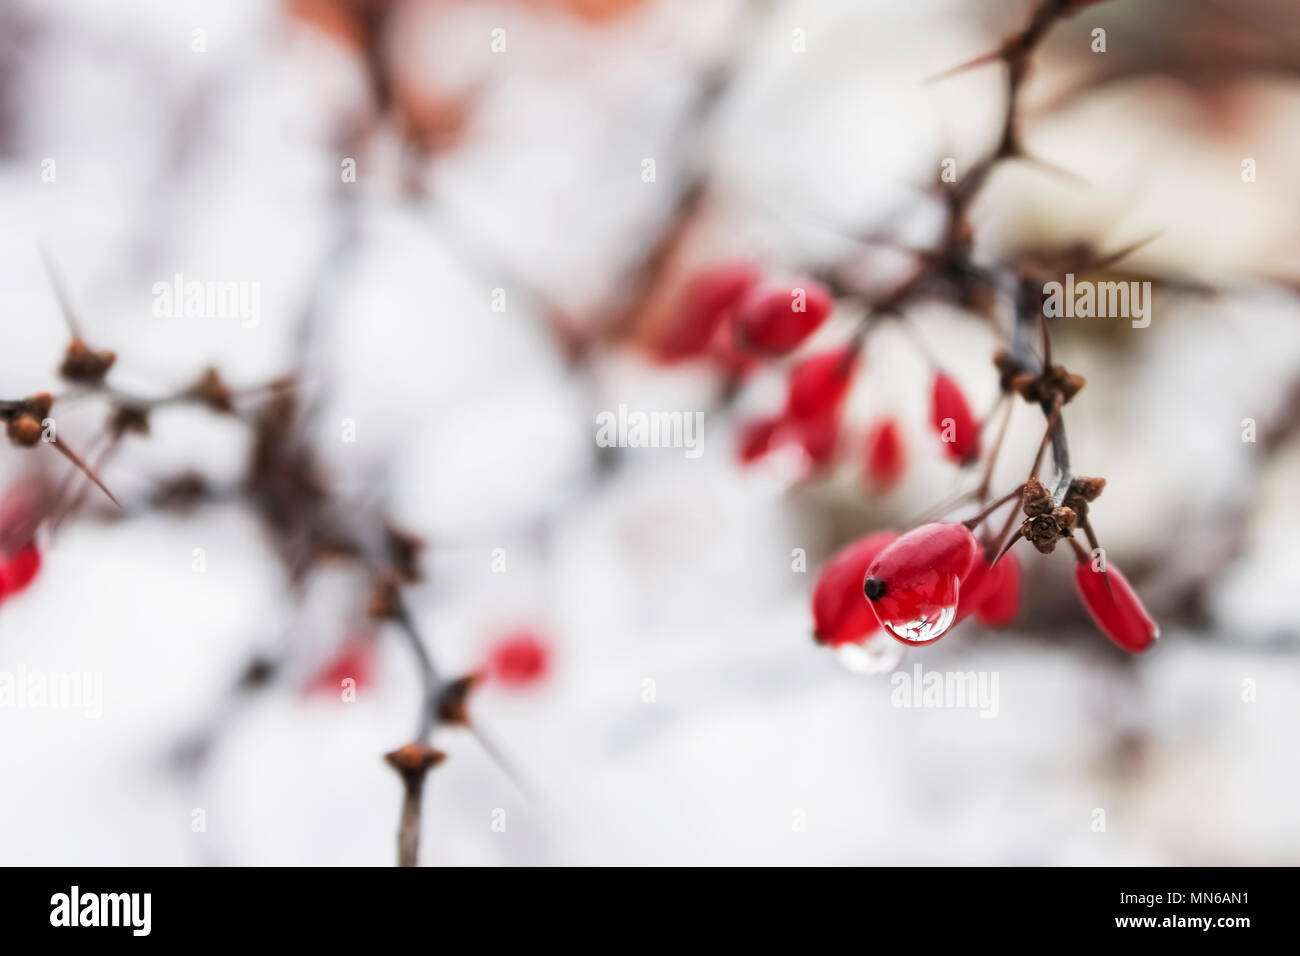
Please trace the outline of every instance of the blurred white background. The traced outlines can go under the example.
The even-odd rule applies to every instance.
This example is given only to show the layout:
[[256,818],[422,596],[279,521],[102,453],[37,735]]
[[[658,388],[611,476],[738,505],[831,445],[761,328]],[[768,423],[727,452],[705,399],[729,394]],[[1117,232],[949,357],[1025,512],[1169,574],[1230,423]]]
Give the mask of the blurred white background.
[[[1057,355],[1090,384],[1066,413],[1077,470],[1110,481],[1093,514],[1099,532],[1164,626],[1158,647],[1131,660],[1092,629],[1072,594],[1070,558],[1024,553],[1026,600],[1019,627],[992,634],[969,622],[900,666],[998,674],[998,714],[891,707],[889,678],[854,675],[811,641],[807,594],[829,549],[868,529],[899,525],[967,484],[926,439],[925,364],[894,328],[872,338],[848,419],[856,435],[886,411],[905,424],[912,460],[902,489],[883,499],[866,496],[850,463],[825,482],[793,485],[775,469],[740,470],[732,452],[737,422],[771,403],[780,379],[762,374],[728,411],[708,369],[654,367],[630,339],[597,334],[634,260],[653,238],[692,164],[709,163],[718,249],[794,271],[844,255],[849,234],[888,228],[923,243],[929,227],[918,193],[946,154],[969,163],[987,149],[1001,110],[997,68],[925,83],[1024,22],[1024,2],[778,2],[743,47],[732,85],[710,121],[683,141],[701,71],[736,45],[739,3],[648,0],[601,18],[538,2],[395,2],[392,55],[416,88],[471,107],[453,143],[414,163],[391,125],[368,118],[366,70],[324,1],[4,0],[0,5],[0,398],[52,389],[67,334],[37,250],[43,242],[65,278],[89,342],[119,352],[112,380],[149,395],[180,387],[212,363],[237,387],[303,368],[317,448],[345,502],[386,504],[399,523],[429,540],[429,579],[409,592],[420,625],[445,672],[477,666],[494,634],[523,623],[549,636],[554,667],[536,689],[483,688],[471,712],[534,793],[528,800],[467,732],[449,731],[436,741],[451,757],[429,778],[421,859],[428,864],[1268,864],[1300,862],[1294,727],[1299,719],[1300,450],[1285,399],[1300,370],[1300,299],[1260,274],[1298,278],[1300,82],[1250,70],[1213,89],[1142,77],[1097,88],[1060,109],[1026,114],[1030,151],[1080,179],[1017,163],[1000,170],[974,211],[980,248],[990,260],[1037,241],[1089,240],[1109,249],[1157,234],[1138,256],[1146,267],[1223,285],[1224,295],[1158,297],[1148,330],[1066,327]],[[260,526],[238,503],[214,502],[183,518],[136,506],[120,521],[99,501],[52,537],[33,587],[0,605],[0,669],[102,673],[103,717],[71,710],[0,708],[0,864],[391,864],[401,787],[380,756],[405,742],[418,698],[407,647],[385,636],[374,681],[348,706],[300,689],[360,620],[365,592],[347,570],[323,570],[295,603]],[[239,481],[248,434],[230,419],[181,408],[162,412],[103,472],[124,502],[143,502],[153,481],[192,467],[218,486]],[[1115,0],[1068,21],[1036,60],[1034,107],[1087,71],[1089,28],[1109,28],[1110,56],[1152,60],[1151,38],[1184,30],[1173,4]],[[594,416],[619,406],[707,412],[704,454],[625,448],[602,467]],[[918,309],[918,324],[981,413],[996,398],[992,330],[946,305]],[[175,275],[261,284],[261,320],[155,318],[151,288]],[[1041,417],[1018,407],[995,487],[1021,481],[1041,432]],[[227,690],[257,649],[291,650],[271,687],[230,708]],[[221,731],[197,772],[179,773],[167,757],[197,726]],[[103,423],[89,404],[57,408],[61,438],[86,447]],[[575,366],[546,312],[562,314],[594,343]],[[1244,418],[1293,435],[1271,455],[1240,439]],[[49,449],[4,449],[0,477],[11,484]],[[1257,159],[1259,181],[1241,182],[1241,158]],[[863,268],[892,276],[888,256],[873,255]],[[793,548],[808,550],[808,572],[791,572]],[[340,183],[340,162],[351,157],[358,182]]]

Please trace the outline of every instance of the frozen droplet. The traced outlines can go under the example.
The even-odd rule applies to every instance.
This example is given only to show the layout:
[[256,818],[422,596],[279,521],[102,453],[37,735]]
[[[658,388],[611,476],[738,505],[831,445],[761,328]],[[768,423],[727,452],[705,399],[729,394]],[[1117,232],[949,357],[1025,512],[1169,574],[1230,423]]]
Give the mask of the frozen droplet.
[[939,639],[951,626],[955,617],[956,605],[951,605],[929,615],[906,622],[886,622],[884,626],[901,640],[908,643],[925,643]]
[[904,646],[882,634],[871,637],[862,644],[846,644],[837,649],[839,660],[845,668],[855,673],[870,675],[886,673],[894,670],[901,661],[905,651]]

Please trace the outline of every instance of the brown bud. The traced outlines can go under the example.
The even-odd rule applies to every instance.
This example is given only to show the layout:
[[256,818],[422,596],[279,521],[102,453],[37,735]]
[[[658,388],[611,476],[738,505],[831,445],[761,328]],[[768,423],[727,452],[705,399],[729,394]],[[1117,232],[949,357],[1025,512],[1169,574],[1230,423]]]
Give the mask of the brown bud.
[[1048,515],[1039,515],[1025,518],[1020,529],[1020,535],[1027,540],[1041,553],[1051,553],[1054,549],[1057,539],[1055,522]]
[[275,661],[259,655],[250,661],[239,679],[239,686],[244,689],[252,689],[262,687],[269,683],[274,676],[277,669]]
[[1064,537],[1069,537],[1073,532],[1077,519],[1073,510],[1063,507],[1053,509],[1050,513],[1040,513],[1026,518],[1021,525],[1021,535],[1031,542],[1040,553],[1048,554],[1053,552],[1057,542]]
[[396,618],[400,605],[400,597],[397,583],[394,579],[386,577],[378,580],[373,585],[368,599],[367,610],[370,617],[377,620],[391,620]]
[[1106,485],[1106,479],[1098,477],[1077,477],[1072,480],[1070,487],[1070,495],[1077,495],[1087,502],[1092,502],[1102,493]]
[[194,471],[185,471],[160,483],[153,496],[153,500],[159,507],[181,511],[186,511],[196,506],[207,493],[207,484],[202,475]]
[[999,373],[999,381],[1001,392],[1013,391],[1015,379],[1022,373],[1022,365],[1008,351],[998,351],[994,356],[994,365]]
[[207,367],[192,390],[199,399],[210,408],[219,412],[228,412],[233,408],[231,394],[214,367]]
[[150,430],[148,412],[146,407],[123,405],[116,408],[110,418],[108,427],[110,432],[117,435],[132,433],[143,435],[148,435]]
[[18,445],[30,447],[38,443],[41,439],[43,430],[40,420],[28,412],[21,412],[10,419],[7,424],[7,434],[11,441]]
[[92,351],[80,338],[74,338],[66,350],[59,372],[62,377],[70,381],[82,384],[92,385],[100,383],[114,363],[116,357],[113,351],[106,350]]
[[1062,537],[1067,537],[1073,534],[1077,524],[1077,514],[1073,509],[1066,506],[1053,508],[1052,515],[1053,519],[1056,521]]
[[459,726],[468,726],[470,722],[467,709],[469,695],[480,679],[479,674],[468,674],[453,681],[442,690],[438,705],[438,720],[443,723]]
[[1052,496],[1036,477],[1030,477],[1025,484],[1022,496],[1023,512],[1030,517],[1046,514],[1052,510],[1054,503]]
[[54,403],[54,397],[49,392],[41,392],[28,397],[23,403],[27,411],[39,420],[47,417]]
[[445,760],[445,754],[421,742],[412,742],[386,754],[384,759],[410,784],[420,784],[428,770]]
[[1011,388],[1023,399],[1028,402],[1036,402],[1040,401],[1039,385],[1040,379],[1026,373],[1021,373],[1013,376],[1011,380]]
[[389,557],[398,576],[404,583],[414,583],[420,581],[422,577],[419,562],[419,557],[424,545],[423,541],[417,536],[402,531],[388,524],[385,528],[385,542]]
[[1079,375],[1068,373],[1063,366],[1055,366],[1053,370],[1056,390],[1063,396],[1063,404],[1071,401],[1086,384],[1086,379]]
[[336,561],[349,560],[358,556],[359,548],[355,543],[340,536],[321,534],[316,537],[313,542],[314,554],[316,558],[325,561]]
[[1059,364],[1044,369],[1038,376],[1032,376],[1026,373],[1016,374],[1010,380],[1010,387],[1027,402],[1049,406],[1059,398],[1060,404],[1065,405],[1074,398],[1087,382],[1083,377],[1071,373]]

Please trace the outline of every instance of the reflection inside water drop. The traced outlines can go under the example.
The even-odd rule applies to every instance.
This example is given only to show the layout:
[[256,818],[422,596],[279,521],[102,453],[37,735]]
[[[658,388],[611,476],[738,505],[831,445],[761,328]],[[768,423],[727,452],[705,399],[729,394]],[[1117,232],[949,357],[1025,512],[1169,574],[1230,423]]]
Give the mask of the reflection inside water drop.
[[922,643],[935,640],[943,635],[951,626],[955,617],[956,605],[945,607],[934,613],[908,622],[887,622],[884,626],[901,640],[910,643]]
[[840,662],[846,668],[855,673],[871,675],[885,673],[891,671],[900,663],[905,651],[905,647],[883,634],[872,637],[862,644],[849,644],[841,646],[837,651]]

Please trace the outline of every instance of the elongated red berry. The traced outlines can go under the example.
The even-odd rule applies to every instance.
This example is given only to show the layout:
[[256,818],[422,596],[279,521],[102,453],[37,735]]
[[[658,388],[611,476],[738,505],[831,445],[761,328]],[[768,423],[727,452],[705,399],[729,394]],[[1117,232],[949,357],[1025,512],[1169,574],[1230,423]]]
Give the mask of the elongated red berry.
[[529,630],[519,630],[508,633],[495,642],[490,650],[487,669],[490,676],[503,684],[510,686],[522,686],[534,683],[542,678],[549,668],[549,647],[537,634]]
[[960,523],[937,522],[921,526],[903,535],[878,555],[868,568],[863,590],[882,626],[897,639],[908,644],[928,644],[942,637],[954,622],[962,583],[971,571],[979,550],[978,543],[970,530]]
[[761,458],[775,447],[774,443],[783,421],[780,417],[775,416],[755,420],[742,427],[740,432],[737,449],[737,455],[742,465],[749,465]]
[[1012,622],[1018,613],[1021,595],[1021,570],[1018,558],[1013,551],[1008,551],[988,573],[983,598],[976,612],[976,619],[986,627],[1002,627]]
[[906,466],[906,454],[900,430],[893,419],[886,418],[874,424],[868,432],[865,446],[864,477],[868,487],[877,492],[889,491],[901,478]]
[[1018,610],[1020,587],[1019,563],[1013,552],[1008,552],[991,568],[989,559],[981,548],[966,579],[962,582],[955,623],[959,622],[973,614],[987,626],[995,626],[1013,617]]
[[979,424],[976,420],[965,397],[953,379],[945,373],[939,371],[932,382],[931,415],[932,424],[944,445],[944,453],[951,460],[964,466],[978,459],[980,452]]
[[1113,563],[1107,563],[1105,575],[1094,569],[1092,561],[1086,560],[1077,564],[1075,573],[1076,589],[1086,609],[1099,629],[1121,648],[1134,653],[1147,651],[1159,636],[1159,629],[1124,576]]
[[792,285],[765,285],[751,289],[738,306],[734,322],[737,340],[741,347],[756,352],[777,355],[788,353],[802,342],[825,321],[832,309],[832,297],[826,288],[812,279]]
[[38,574],[41,564],[40,552],[34,542],[29,542],[10,555],[0,555],[0,600],[19,592],[26,588]]
[[839,446],[840,430],[840,420],[837,410],[816,417],[807,419],[788,420],[787,427],[797,438],[807,457],[810,468],[815,471],[827,468],[833,464]]
[[756,266],[747,262],[729,262],[707,268],[697,274],[689,281],[682,295],[679,313],[667,332],[656,345],[655,354],[663,360],[671,362],[704,354],[720,326],[745,295],[759,280],[759,272]]
[[977,554],[970,571],[962,583],[954,624],[958,623],[977,612],[989,593],[989,561],[982,549]]
[[818,417],[837,410],[847,395],[858,364],[858,350],[850,345],[809,356],[797,362],[791,370],[785,410],[787,417],[802,419]]
[[862,583],[869,565],[882,550],[899,538],[895,532],[885,531],[873,534],[849,544],[830,559],[824,567],[815,586],[812,598],[815,640],[820,644],[838,646],[850,643],[860,643],[879,628],[879,624],[862,591]]
[[749,465],[777,449],[797,446],[803,451],[807,472],[823,470],[834,462],[839,442],[839,415],[834,411],[810,418],[798,419],[783,415],[758,419],[744,426],[741,430],[737,447],[737,456],[742,465]]
[[708,346],[706,355],[713,366],[718,369],[725,378],[732,381],[741,381],[762,365],[761,359],[753,353],[744,350],[738,346],[734,329],[734,310],[718,326]]

